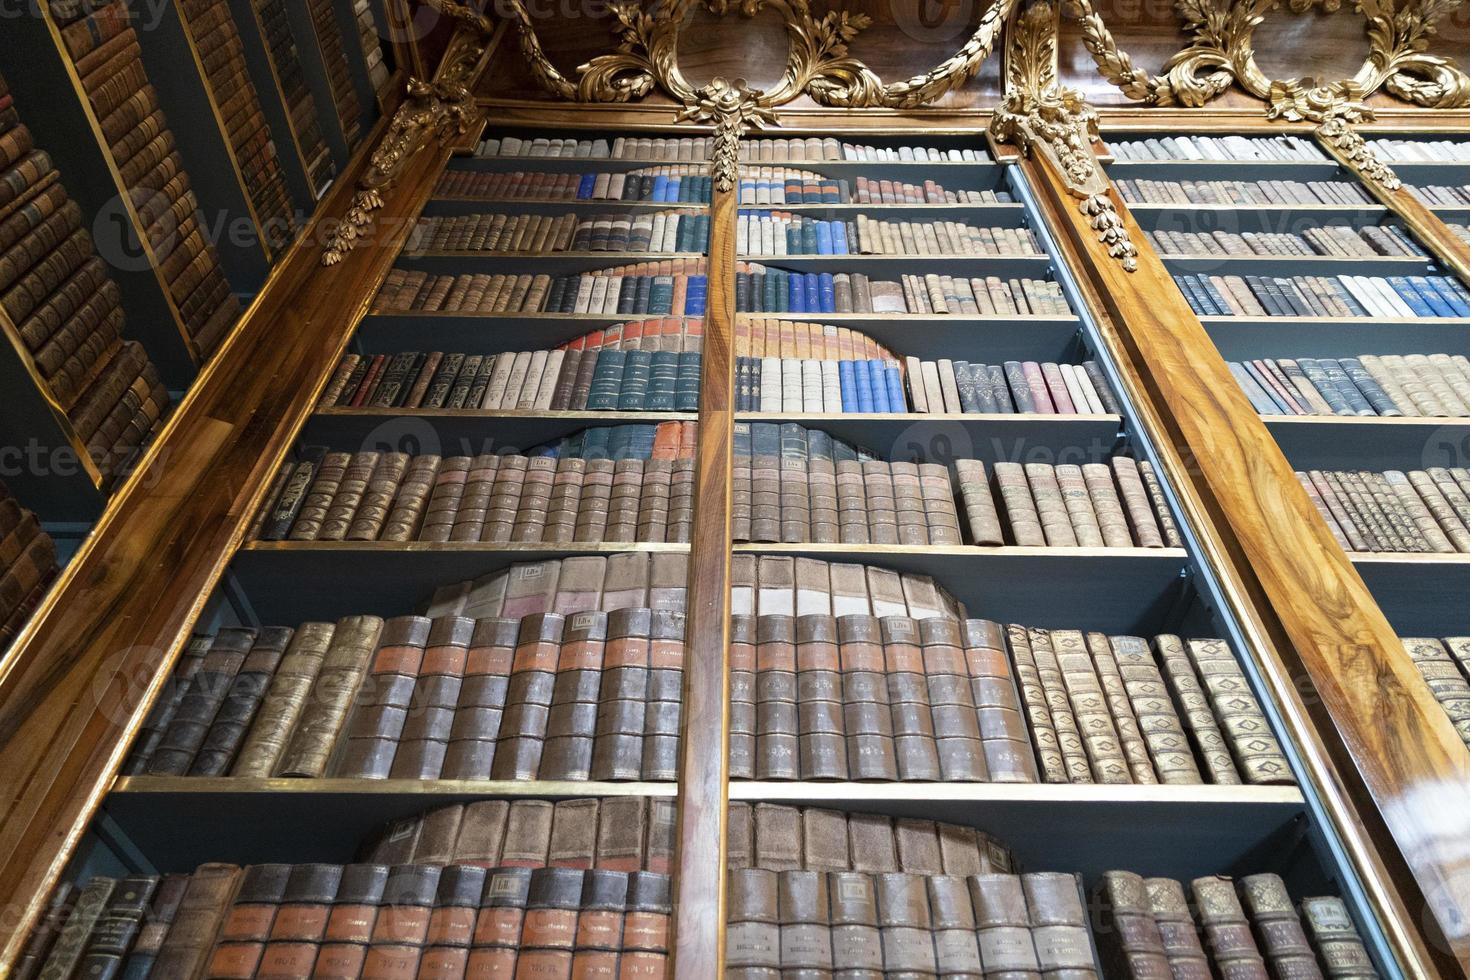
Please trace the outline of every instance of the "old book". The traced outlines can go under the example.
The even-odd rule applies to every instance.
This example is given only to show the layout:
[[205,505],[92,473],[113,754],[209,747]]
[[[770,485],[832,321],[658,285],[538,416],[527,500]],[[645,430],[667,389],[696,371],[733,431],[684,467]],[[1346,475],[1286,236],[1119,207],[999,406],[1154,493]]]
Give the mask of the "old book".
[[1172,696],[1146,641],[1141,637],[1115,636],[1108,640],[1151,759],[1162,783],[1199,783],[1203,780],[1182,722],[1176,711]]
[[1218,723],[1234,755],[1239,770],[1247,783],[1289,784],[1294,782],[1289,765],[1233,652],[1224,640],[1212,639],[1189,640],[1186,649],[1200,678]]
[[152,775],[182,775],[186,774],[256,637],[255,630],[231,628],[222,630],[215,636],[210,648],[181,701],[168,728],[149,761],[148,772]]
[[1240,896],[1248,913],[1262,952],[1273,975],[1303,980],[1320,980],[1323,976],[1283,880],[1275,874],[1257,874],[1242,878],[1239,883]]
[[291,870],[289,864],[260,864],[245,868],[237,893],[218,933],[218,940],[209,959],[209,975],[220,977],[251,977],[259,966],[269,934],[284,897]]
[[305,975],[311,971],[316,962],[333,904],[337,897],[343,871],[340,865],[312,863],[292,866],[257,969],[257,974],[262,977]]
[[1135,873],[1124,871],[1107,871],[1102,876],[1101,891],[1104,918],[1098,934],[1105,969],[1109,974],[1139,980],[1170,980],[1174,975],[1164,949],[1164,942],[1150,905],[1145,881]]
[[[1016,678],[1019,671],[1013,669],[1006,651],[1005,638],[1000,625],[987,620],[970,619],[962,623],[964,654],[972,699],[976,711],[988,780],[996,782],[1033,782],[1038,780],[1036,754],[1023,715],[1022,701]],[[1054,732],[1051,747],[1055,752]]]
[[[1070,782],[1091,783],[1094,778],[1077,718],[1067,694],[1066,686],[1048,632],[1031,628],[1025,631],[1026,638],[1057,734],[1059,747]],[[1011,633],[1012,650],[1018,645],[1015,633]]]
[[1228,878],[1215,876],[1196,879],[1190,885],[1198,911],[1198,917],[1209,944],[1213,961],[1223,975],[1233,978],[1257,978],[1267,980],[1269,975],[1251,932],[1250,924],[1236,894],[1234,883]]
[[1034,872],[1020,876],[1030,915],[1032,936],[1043,977],[1071,980],[1084,980],[1098,976],[1086,911],[1083,906],[1078,876],[1062,873]]
[[934,975],[937,971],[925,879],[921,876],[903,873],[880,873],[875,876],[879,923],[883,947],[885,972],[902,975]]
[[316,698],[309,701],[300,715],[295,729],[281,756],[277,774],[289,776],[320,776],[324,774],[332,751],[375,650],[384,625],[381,619],[368,616],[347,617],[339,622],[318,674]]
[[987,873],[970,877],[968,881],[978,932],[978,942],[986,977],[998,977],[1007,980],[1039,980],[1042,974],[1036,943],[1033,939],[1030,916],[1022,880],[1018,875]]
[[1165,878],[1150,878],[1145,880],[1149,908],[1152,912],[1162,940],[1164,951],[1175,980],[1209,980],[1213,975],[1189,906],[1188,898],[1180,882]]
[[1110,707],[1104,695],[1097,671],[1083,634],[1079,631],[1055,630],[1050,633],[1051,643],[1093,773],[1100,783],[1127,783],[1132,781],[1129,766],[1122,750]]
[[1239,784],[1240,778],[1229,749],[1181,639],[1173,635],[1162,635],[1154,639],[1154,649],[1163,674],[1180,709],[1180,718],[1214,784]]
[[[997,513],[983,462],[978,460],[962,459],[955,461],[956,473],[963,502],[965,507],[972,543],[979,545],[1003,545],[1004,541],[999,517]],[[1011,515],[1009,504],[1007,510],[1014,529],[1016,517]]]
[[1094,663],[1103,693],[1117,731],[1120,745],[1134,783],[1153,784],[1158,782],[1150,755],[1116,658],[1106,636],[1099,633],[1087,633],[1086,645]]
[[228,772],[273,678],[294,635],[290,628],[269,627],[261,630],[233,679],[189,769],[189,775],[220,776]]
[[1330,980],[1355,980],[1378,977],[1377,973],[1343,901],[1336,897],[1314,897],[1302,899],[1301,912],[1310,939],[1325,973]]
[[1041,770],[1042,781],[1051,783],[1070,782],[1068,764],[1063,755],[1046,688],[1042,682],[1025,627],[1011,625],[1006,627],[1007,638],[1016,669],[1016,675]]

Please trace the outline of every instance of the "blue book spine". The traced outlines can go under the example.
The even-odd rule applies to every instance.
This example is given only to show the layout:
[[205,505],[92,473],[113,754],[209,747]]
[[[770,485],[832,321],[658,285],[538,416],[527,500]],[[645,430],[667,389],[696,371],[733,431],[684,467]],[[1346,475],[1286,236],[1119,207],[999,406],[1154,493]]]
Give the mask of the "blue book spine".
[[695,275],[690,277],[686,293],[684,315],[703,315],[706,309],[707,297],[707,277],[703,275]]
[[831,255],[834,251],[831,223],[824,221],[816,221],[815,226],[817,249],[817,255]]
[[845,223],[840,220],[835,220],[830,223],[831,227],[832,249],[834,254],[844,255],[850,254]]
[[883,373],[887,388],[888,411],[898,413],[907,413],[907,404],[902,387],[901,373],[898,367],[890,364],[884,366]]
[[1450,310],[1447,316],[1460,317],[1470,316],[1470,303],[1466,302],[1458,283],[1446,278],[1438,277],[1432,277],[1426,281],[1427,288],[1434,290]]
[[595,185],[597,175],[594,173],[582,174],[577,193],[577,198],[581,200],[586,200],[591,198]]
[[835,313],[835,281],[832,274],[823,272],[817,275],[818,296],[820,304],[819,308],[822,313]]
[[806,312],[821,312],[820,297],[817,273],[806,273],[801,276],[800,286],[803,292],[803,300]]
[[883,361],[871,358],[868,362],[868,379],[872,390],[871,399],[873,406],[873,411],[885,413],[891,411],[886,382],[884,377],[885,369]]
[[1429,295],[1424,295],[1416,286],[1416,282],[1404,277],[1389,277],[1387,281],[1390,287],[1404,303],[1408,305],[1416,316],[1428,317],[1450,315],[1443,311],[1448,309],[1436,300],[1432,290],[1428,290]]
[[874,411],[874,406],[871,381],[869,375],[869,362],[865,360],[852,361],[855,379],[857,411],[861,413],[869,413]]
[[784,272],[774,272],[769,275],[774,280],[775,288],[775,304],[771,309],[776,312],[789,312],[793,311],[792,287],[791,276]]
[[600,350],[597,355],[586,406],[588,410],[613,410],[617,408],[622,384],[627,352],[616,350]]
[[842,412],[847,413],[860,411],[855,377],[854,362],[847,360],[838,362],[839,384],[841,396]]
[[666,202],[670,200],[669,195],[669,190],[670,178],[666,175],[656,175],[654,178],[652,200],[659,202]]
[[793,273],[785,275],[783,279],[787,284],[788,292],[787,303],[784,307],[784,311],[802,313],[815,311],[807,306],[802,277],[798,274]]
[[678,369],[675,399],[675,411],[692,412],[698,411],[699,401],[701,366],[701,355],[697,352],[683,352],[678,354]]
[[676,410],[679,354],[672,351],[658,351],[652,353],[651,366],[647,392],[644,402],[644,409],[648,411],[665,412]]
[[794,224],[788,224],[785,229],[786,251],[787,254],[799,254],[801,251],[801,236],[800,229]]
[[587,459],[609,459],[609,444],[612,431],[611,427],[597,427],[584,430],[580,435],[581,445],[575,454],[578,458]]

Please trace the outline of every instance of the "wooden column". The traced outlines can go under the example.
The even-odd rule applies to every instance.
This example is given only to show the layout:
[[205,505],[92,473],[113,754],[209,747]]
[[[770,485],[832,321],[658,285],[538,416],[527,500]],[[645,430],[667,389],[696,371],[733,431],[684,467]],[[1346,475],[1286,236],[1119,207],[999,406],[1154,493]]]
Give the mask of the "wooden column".
[[674,958],[676,980],[717,980],[723,975],[727,824],[728,811],[730,578],[734,409],[733,405],[737,188],[713,191],[708,252],[708,296],[704,327],[694,517],[688,590],[685,681],[679,783]]
[[1077,271],[1109,352],[1119,363],[1126,392],[1159,445],[1165,470],[1249,640],[1248,646],[1335,831],[1360,869],[1368,899],[1410,975],[1461,975],[1470,964],[1470,880],[1461,851],[1470,831],[1470,754],[1413,666],[1373,597],[1309,500],[1287,461],[1115,191],[1109,192],[1140,255],[1133,274],[1108,255],[1056,168],[1035,154],[1022,165],[1061,241],[1061,260]]
[[[450,152],[436,144],[412,159],[360,246],[336,267],[320,264],[327,223],[345,213],[368,157],[365,147],[215,358],[211,361],[0,666],[0,880],[0,975],[11,965],[98,806],[204,606],[241,541],[273,477],[405,240]],[[375,146],[388,126],[384,118],[365,146]]]

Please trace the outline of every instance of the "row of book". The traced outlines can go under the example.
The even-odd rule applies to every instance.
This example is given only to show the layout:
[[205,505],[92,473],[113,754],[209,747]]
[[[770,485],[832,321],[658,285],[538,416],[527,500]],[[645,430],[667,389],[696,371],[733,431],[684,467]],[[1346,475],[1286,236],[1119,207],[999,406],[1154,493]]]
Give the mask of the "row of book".
[[786,212],[740,212],[737,225],[737,253],[741,255],[843,255],[847,254],[1037,256],[1043,253],[1033,233],[1027,228],[987,227],[952,221],[886,221],[861,213],[850,220],[823,220]]
[[1470,227],[1465,224],[1457,223],[1449,223],[1448,226],[1453,233],[1463,241],[1470,245]]
[[1425,203],[1434,206],[1461,207],[1470,205],[1470,184],[1465,185],[1417,185],[1408,187],[1408,191]]
[[898,281],[871,279],[863,273],[817,273],[768,267],[760,263],[738,262],[735,288],[736,308],[739,312],[952,314],[958,315],[1071,317],[1072,313],[1059,284],[1050,280],[993,276],[971,278],[937,274],[902,274]]
[[1064,464],[994,462],[993,485],[981,460],[956,460],[956,474],[973,544],[985,546],[1149,548],[1182,547],[1182,540],[1150,464],[1117,454],[1106,463]]
[[689,257],[638,263],[567,275],[531,274],[437,274],[401,268],[392,269],[374,300],[374,313],[433,312],[485,313],[520,312],[620,315],[702,316],[709,293],[704,257]]
[[313,190],[318,195],[324,192],[336,171],[322,131],[320,113],[315,97],[306,79],[303,60],[289,22],[286,0],[250,0],[265,41],[267,54],[285,102],[293,141],[299,149]]
[[731,642],[731,778],[765,780],[1150,784],[1277,784],[1293,782],[1289,767],[1233,655],[1224,641],[1117,636],[999,624],[985,620],[808,616],[735,616]]
[[1329,205],[1359,207],[1375,203],[1370,194],[1358,184],[1341,181],[1248,180],[1224,179],[1176,181],[1149,179],[1119,178],[1113,182],[1127,204],[1234,205]]
[[106,481],[112,483],[160,424],[170,401],[155,368],[140,344],[122,339],[125,320],[121,294],[103,259],[95,253],[85,214],[69,194],[47,151],[36,146],[31,131],[21,120],[4,78],[0,75],[0,310],[14,327],[16,344],[24,350],[44,386],[43,397],[62,411]]
[[949,468],[941,465],[883,461],[824,432],[791,423],[738,423],[734,443],[732,533],[737,542],[895,544],[918,546],[963,544]]
[[1312,470],[1296,474],[1340,545],[1347,551],[1362,553],[1470,553],[1470,472],[1463,468],[1432,467],[1425,470],[1372,472]]
[[387,33],[379,29],[370,0],[354,0],[353,5],[354,18],[372,89],[376,93],[382,93],[388,84],[390,76],[389,66],[384,56],[384,47],[382,39]]
[[[505,135],[483,139],[477,144],[475,156],[482,158],[504,157],[603,158],[615,159],[701,161],[709,159],[714,145],[714,137],[625,137],[588,139],[535,137],[527,138]],[[805,138],[749,138],[740,142],[741,161],[778,162],[858,161],[908,162],[990,162],[991,158],[983,148],[943,149],[919,146],[878,147],[844,142],[832,137],[809,137]]]
[[821,360],[812,358],[736,357],[736,412],[991,414],[1033,413],[1050,414],[1118,414],[1121,410],[1098,366],[1090,360],[1081,365],[1009,361],[1002,365],[972,364],[966,361],[905,359]]
[[1362,355],[1352,358],[1259,359],[1246,362],[1229,362],[1229,366],[1258,412],[1269,415],[1329,415],[1397,417],[1470,417],[1470,361],[1463,355]]
[[19,632],[30,615],[40,603],[57,571],[57,557],[55,545],[49,534],[42,528],[36,515],[21,504],[0,481],[0,652],[4,651]]
[[1374,153],[1383,159],[1404,163],[1424,162],[1441,163],[1459,163],[1470,162],[1470,144],[1462,140],[1434,139],[1398,139],[1379,137],[1369,139],[1368,142]]
[[284,467],[260,531],[262,540],[325,541],[629,541],[687,543],[692,519],[696,422],[671,422],[654,425],[588,429],[534,455],[441,456],[369,451],[353,453],[312,449]]
[[681,613],[627,607],[610,613],[542,614],[514,619],[352,617],[291,628],[229,629],[194,639],[176,666],[161,727],[148,729],[129,763],[129,771],[157,776],[314,777],[393,779],[672,781],[677,777],[686,621]]
[[1268,276],[1174,275],[1174,279],[1197,315],[1234,316],[1340,317],[1409,318],[1426,317],[1470,317],[1470,291],[1455,278],[1444,276],[1363,276],[1359,275],[1274,277]]
[[631,798],[486,802],[438,809],[394,825],[366,845],[365,861],[353,864],[203,864],[192,875],[97,877],[80,887],[60,885],[17,964],[16,977],[122,976],[135,978],[370,977],[515,976],[523,952],[526,970],[565,947],[600,953],[599,967],[611,956],[615,976],[663,977],[673,901],[669,876],[674,816],[672,800]]
[[528,171],[498,172],[446,169],[436,185],[435,196],[510,201],[607,201],[706,204],[710,201],[713,184],[706,165],[667,165],[629,171],[572,173]]
[[1402,638],[1405,649],[1438,702],[1445,711],[1463,741],[1470,746],[1470,636],[1440,638],[1429,637]]
[[802,170],[780,167],[742,168],[738,189],[738,202],[741,207],[769,205],[826,204],[899,204],[903,205],[1008,203],[1013,201],[1008,192],[977,189],[946,190],[937,180],[925,179],[921,184],[883,178],[855,177],[851,181]]
[[1327,225],[1303,230],[1300,234],[1288,232],[1196,232],[1157,230],[1144,232],[1149,241],[1160,254],[1167,256],[1212,256],[1233,257],[1259,255],[1373,258],[1381,256],[1426,256],[1425,252],[1404,229],[1395,224],[1360,226]]
[[200,59],[204,82],[209,88],[246,191],[266,239],[272,248],[281,249],[290,239],[294,221],[294,207],[287,190],[275,142],[263,114],[260,98],[248,71],[243,42],[228,0],[185,0],[178,9]]
[[143,226],[140,232],[158,263],[158,273],[201,361],[215,351],[238,317],[241,309],[220,268],[218,255],[199,214],[200,207],[155,91],[143,65],[139,39],[133,28],[126,0],[102,4],[52,4],[52,16],[58,19],[67,57],[84,90],[115,169]]
[[556,216],[527,214],[487,213],[448,217],[421,217],[405,249],[410,252],[447,251],[540,253],[553,252],[633,252],[704,253],[709,239],[709,215],[689,211],[601,213],[590,217],[572,213]]
[[355,149],[361,140],[361,111],[351,70],[346,56],[345,43],[334,9],[333,0],[308,0],[306,7],[312,24],[316,45],[326,72],[329,93],[343,134],[349,149]]
[[1298,161],[1325,162],[1331,159],[1312,139],[1286,135],[1263,137],[1190,135],[1186,136],[1162,135],[1148,138],[1108,140],[1108,147],[1119,161]]

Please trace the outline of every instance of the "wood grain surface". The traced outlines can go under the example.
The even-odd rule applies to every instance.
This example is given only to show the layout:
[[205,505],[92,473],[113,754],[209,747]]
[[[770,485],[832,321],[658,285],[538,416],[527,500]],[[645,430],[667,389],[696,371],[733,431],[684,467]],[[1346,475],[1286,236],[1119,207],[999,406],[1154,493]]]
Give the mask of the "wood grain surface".
[[[1078,272],[1141,420],[1160,446],[1162,462],[1210,563],[1221,579],[1251,643],[1251,654],[1328,811],[1327,816],[1353,860],[1385,934],[1412,976],[1461,976],[1470,959],[1470,882],[1460,844],[1470,832],[1470,755],[1408,658],[1389,623],[1295,479],[1292,468],[1249,403],[1158,257],[1145,246],[1132,275],[1107,255],[1055,169],[1032,158],[1023,164],[1052,225],[1063,235],[1064,260]],[[1147,241],[1115,192],[1114,200],[1135,243]]]

